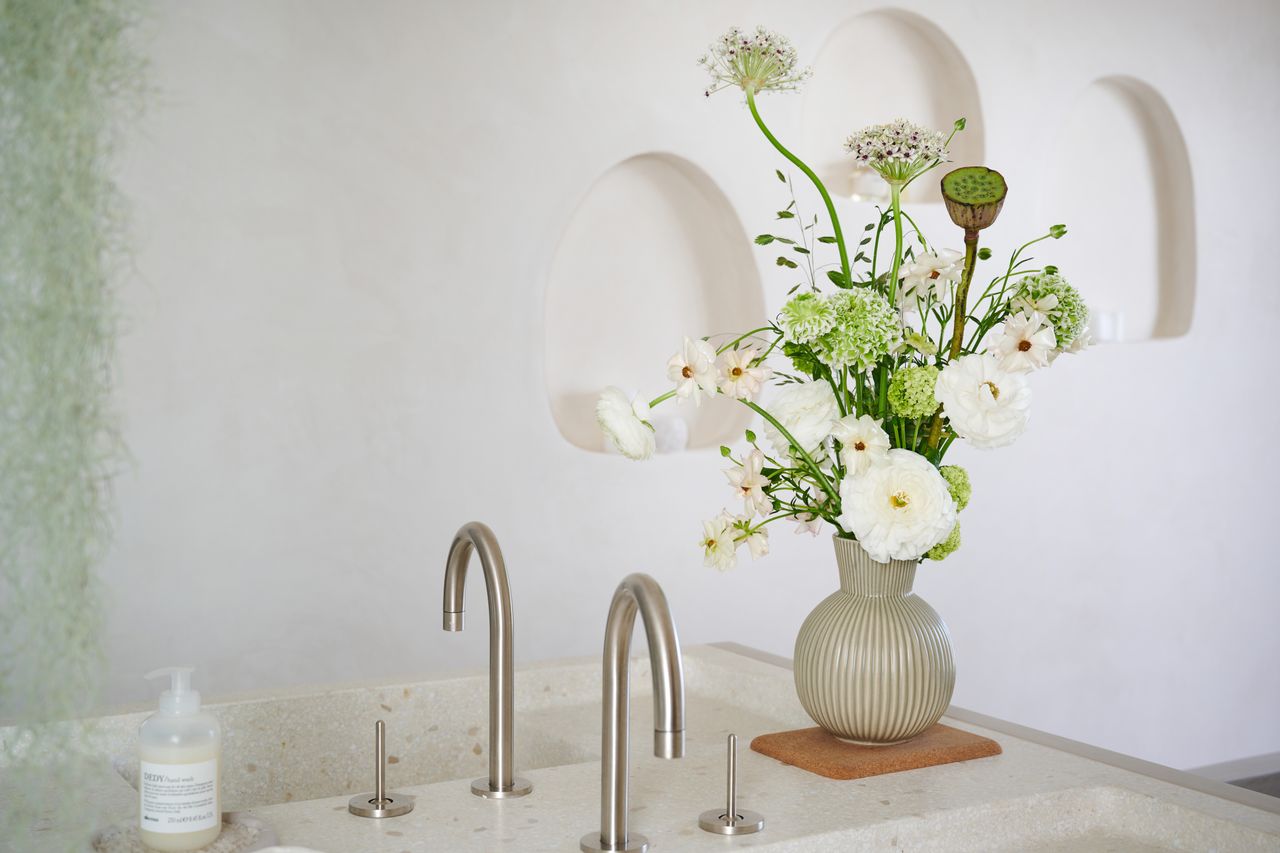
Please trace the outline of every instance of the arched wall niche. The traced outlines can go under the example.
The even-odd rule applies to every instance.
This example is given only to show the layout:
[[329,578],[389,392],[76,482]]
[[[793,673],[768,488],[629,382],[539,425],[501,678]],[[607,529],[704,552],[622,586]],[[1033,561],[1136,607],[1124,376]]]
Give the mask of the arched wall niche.
[[[848,135],[864,127],[904,118],[949,134],[955,120],[964,117],[968,126],[951,141],[951,166],[982,165],[985,146],[985,130],[976,81],[966,60],[951,39],[937,26],[917,14],[895,9],[882,9],[858,15],[836,28],[821,48],[814,63],[814,75],[805,85],[801,122],[801,151],[833,195],[865,202],[887,199],[887,189],[876,174],[855,167],[843,147]],[[909,186],[903,198],[911,202],[941,202],[938,181],[929,176]]]
[[1181,130],[1165,99],[1151,85],[1129,76],[1111,76],[1094,81],[1075,101],[1058,136],[1044,194],[1043,213],[1068,225],[1069,235],[1052,249],[1061,272],[1086,296],[1094,312],[1094,335],[1103,342],[1179,337],[1189,331],[1194,307],[1196,280],[1196,246],[1194,192],[1189,159]]
[[[617,163],[594,181],[567,222],[551,261],[546,290],[545,345],[546,384],[555,425],[568,442],[587,451],[608,452],[595,421],[594,406],[599,392],[609,384],[652,398],[672,387],[666,376],[666,362],[685,338],[756,328],[764,317],[762,289],[750,241],[730,203],[712,179],[692,162],[668,153],[645,153]],[[739,438],[749,419],[749,411],[736,402],[718,397],[699,405],[669,401],[654,411],[660,450],[713,447]]]

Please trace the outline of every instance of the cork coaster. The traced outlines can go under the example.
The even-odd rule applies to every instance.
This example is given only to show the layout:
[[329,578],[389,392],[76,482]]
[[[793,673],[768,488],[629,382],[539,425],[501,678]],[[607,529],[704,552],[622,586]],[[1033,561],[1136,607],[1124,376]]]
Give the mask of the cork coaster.
[[751,749],[784,763],[831,779],[848,780],[997,755],[1003,752],[998,743],[987,738],[941,724],[936,724],[917,737],[902,744],[875,747],[854,745],[840,740],[817,727],[760,735],[751,741]]

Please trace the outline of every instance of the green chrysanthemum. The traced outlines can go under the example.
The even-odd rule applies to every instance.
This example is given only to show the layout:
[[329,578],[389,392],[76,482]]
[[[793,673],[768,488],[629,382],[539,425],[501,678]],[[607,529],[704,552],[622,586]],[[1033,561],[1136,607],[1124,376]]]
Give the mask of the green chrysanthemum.
[[870,369],[901,341],[901,331],[895,312],[883,295],[869,289],[854,289],[830,295],[827,300],[835,314],[835,326],[816,341],[816,348],[829,365],[839,369],[854,367],[861,370]]
[[934,395],[934,390],[939,373],[938,367],[927,366],[909,366],[900,370],[894,375],[887,392],[888,402],[894,412],[904,418],[917,419],[933,415],[939,405]]
[[944,559],[957,550],[961,544],[961,534],[959,522],[957,523],[945,540],[926,552],[925,557],[932,560],[939,561]]
[[963,467],[955,465],[940,466],[939,472],[948,483],[950,494],[956,502],[958,511],[965,509],[969,502],[971,495],[971,483],[968,473]]
[[1087,328],[1089,309],[1082,295],[1057,272],[1033,275],[1024,278],[1018,295],[1013,301],[1014,311],[1040,311],[1053,326],[1059,349],[1065,349]]
[[805,293],[796,296],[785,305],[779,315],[779,323],[788,339],[797,343],[810,343],[832,329],[836,322],[835,311],[825,298],[813,293]]

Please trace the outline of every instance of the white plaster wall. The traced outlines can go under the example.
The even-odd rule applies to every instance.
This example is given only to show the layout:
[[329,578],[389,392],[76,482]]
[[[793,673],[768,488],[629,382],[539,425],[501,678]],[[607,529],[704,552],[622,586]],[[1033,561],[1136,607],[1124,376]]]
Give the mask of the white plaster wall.
[[[111,594],[109,701],[145,699],[140,673],[167,662],[194,662],[205,693],[434,671],[485,660],[482,619],[460,636],[440,632],[441,565],[453,529],[472,517],[498,531],[510,565],[520,661],[597,651],[610,590],[626,571],[648,570],[666,586],[685,643],[732,639],[787,655],[801,619],[836,583],[828,542],[777,534],[771,559],[722,575],[701,566],[697,525],[728,498],[715,449],[634,463],[570,446],[553,425],[543,377],[543,284],[561,229],[589,184],[621,159],[666,150],[699,165],[722,188],[750,233],[767,230],[779,200],[775,158],[733,93],[705,100],[695,58],[726,25],[763,22],[788,32],[809,59],[838,25],[875,5],[861,2],[231,2],[160,3],[153,47],[157,98],[123,169],[141,240],[137,277],[126,285],[119,396],[135,464],[119,481],[120,534],[103,574]],[[982,97],[987,157],[1012,183],[996,250],[1044,228],[1036,203],[1065,109],[1096,77],[1131,74],[1158,89],[1182,124],[1195,178],[1199,281],[1190,333],[1177,339],[1103,347],[1037,377],[1033,429],[1008,451],[958,453],[977,484],[960,553],[922,571],[917,588],[950,622],[959,664],[956,704],[1174,766],[1193,766],[1280,750],[1277,520],[1273,331],[1280,316],[1273,247],[1280,217],[1271,158],[1280,123],[1279,23],[1272,3],[903,2],[950,34],[970,64]],[[768,97],[763,108],[783,140],[799,134],[800,98]],[[776,311],[788,284],[761,251],[766,310]],[[674,340],[650,340],[656,391]],[[1107,162],[1080,164],[1105,177]],[[1076,282],[1097,293],[1111,282]]]

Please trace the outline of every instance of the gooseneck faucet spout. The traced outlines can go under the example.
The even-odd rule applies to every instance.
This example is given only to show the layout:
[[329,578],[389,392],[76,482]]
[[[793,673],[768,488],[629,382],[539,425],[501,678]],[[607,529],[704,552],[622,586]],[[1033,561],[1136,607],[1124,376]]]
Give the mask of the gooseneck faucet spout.
[[531,793],[532,785],[527,780],[515,777],[513,767],[513,704],[514,684],[513,661],[513,619],[507,574],[501,551],[492,530],[481,522],[469,522],[459,529],[449,549],[444,576],[443,627],[445,631],[461,631],[463,627],[465,577],[473,550],[480,559],[486,586],[489,620],[489,777],[472,782],[472,792],[478,796],[496,799],[519,797]]
[[663,758],[681,758],[684,753],[684,682],[682,660],[677,633],[662,589],[652,577],[639,573],[626,576],[612,598],[605,630],[603,662],[601,812],[600,830],[583,836],[579,848],[587,853],[643,853],[648,850],[648,840],[638,834],[628,834],[628,745],[629,653],[636,613],[640,613],[644,625],[650,656],[654,701],[654,755]]

